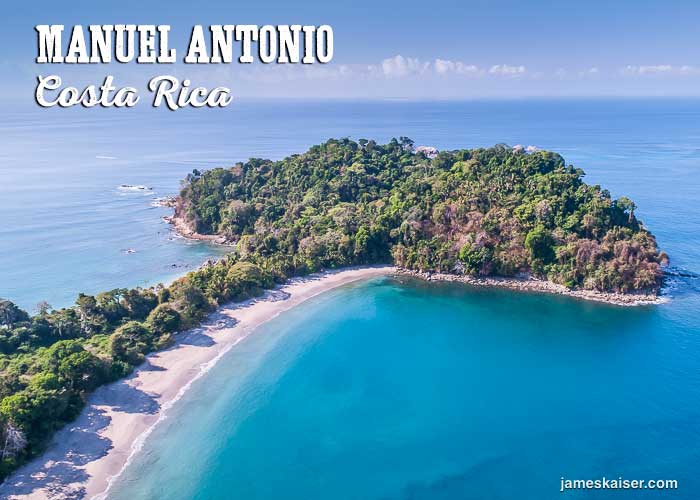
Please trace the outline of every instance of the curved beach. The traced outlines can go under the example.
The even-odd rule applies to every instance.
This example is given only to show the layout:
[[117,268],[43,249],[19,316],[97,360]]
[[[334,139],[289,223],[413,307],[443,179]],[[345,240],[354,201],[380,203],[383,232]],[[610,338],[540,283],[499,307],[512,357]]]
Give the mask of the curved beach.
[[148,356],[146,361],[128,378],[100,388],[91,396],[86,407],[76,421],[57,433],[45,453],[16,472],[0,486],[0,497],[14,499],[104,498],[112,481],[129,463],[132,456],[137,453],[155,425],[167,415],[167,411],[187,390],[195,380],[206,373],[227,351],[248,336],[258,326],[312,297],[337,287],[356,281],[392,273],[396,270],[389,266],[356,268],[318,274],[294,280],[260,298],[219,308],[202,326],[177,335],[175,346]]
[[623,294],[604,294],[597,292],[574,292],[545,281],[497,278],[481,279],[409,271],[387,266],[343,269],[295,279],[257,299],[221,307],[200,327],[178,334],[174,346],[148,356],[146,361],[128,378],[98,389],[90,398],[86,407],[76,421],[57,433],[45,453],[16,472],[0,488],[0,496],[11,499],[22,498],[50,499],[67,498],[105,498],[113,479],[121,473],[141,447],[152,430],[197,379],[203,375],[231,348],[244,339],[260,325],[310,298],[347,283],[383,275],[395,274],[431,281],[455,281],[474,286],[505,287],[513,290],[559,294],[583,299],[622,305],[657,304],[660,299],[649,296],[627,296]]

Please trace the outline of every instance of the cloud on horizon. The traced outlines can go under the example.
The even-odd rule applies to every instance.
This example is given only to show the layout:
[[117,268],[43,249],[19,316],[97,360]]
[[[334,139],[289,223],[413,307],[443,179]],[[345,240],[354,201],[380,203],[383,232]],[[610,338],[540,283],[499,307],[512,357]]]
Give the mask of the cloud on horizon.
[[[453,75],[481,78],[490,75],[494,76],[517,77],[527,74],[527,68],[523,65],[494,64],[488,68],[481,68],[474,64],[437,58],[431,61],[422,61],[417,58],[405,57],[400,54],[383,60],[380,65],[384,76],[393,78],[420,75],[440,75],[444,76]],[[373,65],[368,66],[371,73]]]
[[529,73],[525,65],[494,64],[488,67],[481,67],[463,62],[437,58],[430,61],[399,55],[387,58],[376,64],[334,64],[310,66],[275,65],[247,67],[245,72],[239,72],[240,76],[244,74],[246,79],[262,78],[266,80],[271,79],[287,80],[304,79],[335,79],[341,77],[355,77],[363,79],[382,79],[391,80],[396,79],[448,77],[452,76],[474,78],[497,77],[521,77]]
[[[544,68],[532,67],[523,61],[494,61],[490,64],[443,58],[426,59],[398,54],[378,61],[367,63],[291,64],[258,64],[194,65],[176,64],[161,68],[160,74],[168,74],[180,79],[190,79],[193,86],[230,87],[235,96],[244,97],[339,98],[422,98],[455,99],[489,97],[630,96],[670,95],[685,96],[700,95],[700,66],[688,64],[652,64],[593,66],[576,67],[575,62],[568,66]],[[32,98],[37,75],[57,74],[63,78],[62,87],[101,84],[107,74],[114,75],[116,86],[136,86],[144,90],[149,79],[156,75],[151,67],[140,65],[124,65],[107,68],[100,66],[13,64],[5,61],[0,66],[4,73],[13,75],[15,86],[5,89],[6,99]]]
[[525,78],[535,80],[586,80],[606,78],[613,80],[620,77],[640,77],[654,75],[661,75],[681,77],[690,76],[700,76],[700,67],[691,65],[630,65],[604,70],[596,66],[585,68],[560,68],[548,71],[532,71],[524,64],[506,64],[502,63],[482,66],[462,61],[437,58],[428,60],[397,54],[378,63],[366,64],[336,64],[308,66],[275,65],[248,67],[237,73],[247,80],[259,78],[266,81],[275,81],[304,79],[317,80],[323,79],[354,78],[361,80],[386,80],[409,79],[418,80],[459,78],[472,79],[521,79]]
[[620,69],[620,75],[629,76],[667,75],[672,76],[689,76],[700,75],[700,67],[688,65],[677,66],[664,64],[665,65],[628,65]]

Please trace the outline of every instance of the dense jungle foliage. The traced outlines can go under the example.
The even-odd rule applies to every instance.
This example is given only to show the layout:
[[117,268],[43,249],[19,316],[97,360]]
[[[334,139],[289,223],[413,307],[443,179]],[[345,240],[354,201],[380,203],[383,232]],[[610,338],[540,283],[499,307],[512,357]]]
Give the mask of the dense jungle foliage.
[[170,345],[173,333],[198,324],[217,305],[254,296],[292,276],[341,266],[392,262],[407,268],[484,276],[529,273],[572,287],[625,292],[658,289],[661,282],[660,264],[666,257],[657,250],[654,238],[634,215],[635,205],[625,197],[614,201],[606,190],[583,183],[583,171],[567,165],[560,155],[542,151],[530,153],[504,146],[439,153],[434,159],[414,150],[411,140],[402,138],[381,146],[372,141],[332,140],[280,161],[254,159],[227,169],[193,172],[186,180],[175,211],[200,233],[224,235],[236,248],[221,261],[209,263],[168,285],[147,289],[117,289],[93,296],[80,294],[74,306],[57,310],[42,302],[32,317],[10,301],[0,299],[0,474],[2,478],[27,459],[40,452],[54,431],[74,419],[85,405],[86,398],[96,387],[125,376],[151,352]]
[[658,289],[662,278],[660,264],[666,257],[657,250],[655,239],[634,215],[635,205],[627,198],[612,199],[608,191],[583,183],[583,171],[567,165],[559,154],[543,151],[531,153],[501,145],[492,148],[441,152],[432,159],[414,151],[412,140],[402,138],[381,146],[372,141],[333,140],[277,162],[255,158],[228,169],[216,169],[191,175],[181,194],[178,211],[199,233],[220,234],[236,244],[240,257],[267,265],[274,274],[287,275],[309,272],[324,268],[385,262],[416,270],[463,274],[511,276],[528,273],[574,288],[621,292]]

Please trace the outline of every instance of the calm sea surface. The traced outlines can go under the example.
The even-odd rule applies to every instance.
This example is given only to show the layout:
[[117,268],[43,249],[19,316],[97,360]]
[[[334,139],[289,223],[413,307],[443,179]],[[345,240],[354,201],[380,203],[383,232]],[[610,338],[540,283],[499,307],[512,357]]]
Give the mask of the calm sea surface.
[[[196,383],[152,435],[141,453],[116,484],[111,498],[115,500],[155,499],[424,500],[558,499],[560,477],[594,479],[602,476],[647,479],[678,479],[680,490],[669,498],[697,499],[700,488],[697,466],[700,462],[700,354],[696,314],[687,308],[698,301],[658,308],[624,308],[589,304],[561,297],[387,279],[380,279],[328,293],[274,319],[232,351]],[[657,492],[605,492],[568,492],[570,498],[661,498]]]
[[[421,144],[445,148],[486,146],[498,143],[532,145],[557,151],[587,172],[587,182],[603,184],[615,196],[629,196],[682,277],[671,278],[666,292],[672,301],[659,307],[619,308],[550,296],[382,279],[338,289],[278,317],[229,353],[207,376],[199,380],[150,438],[143,452],[115,485],[114,499],[238,499],[559,499],[560,478],[678,479],[680,487],[670,498],[700,499],[700,315],[700,237],[700,100],[571,100],[567,101],[421,102],[240,102],[223,111],[50,110],[4,113],[0,124],[0,294],[29,309],[42,299],[56,306],[70,305],[79,291],[94,293],[113,287],[147,285],[174,278],[222,250],[174,237],[161,219],[169,210],[150,206],[154,198],[178,192],[179,180],[194,168],[224,166],[251,156],[280,158],[331,137],[374,138],[380,142],[405,134]],[[648,492],[567,492],[570,498],[658,498]],[[145,185],[152,191],[120,191],[120,184]]]

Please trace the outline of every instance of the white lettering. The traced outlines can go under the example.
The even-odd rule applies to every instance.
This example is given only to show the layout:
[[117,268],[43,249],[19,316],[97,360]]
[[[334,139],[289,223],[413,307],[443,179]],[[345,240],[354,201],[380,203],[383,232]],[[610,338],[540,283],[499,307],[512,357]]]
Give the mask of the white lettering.
[[231,103],[230,89],[225,87],[218,87],[209,92],[205,87],[197,87],[190,89],[191,81],[186,79],[182,81],[182,86],[177,78],[169,75],[165,75],[152,78],[148,85],[149,90],[155,93],[153,104],[154,107],[158,107],[164,102],[169,109],[174,111],[182,107],[191,106],[196,108],[205,106],[212,107],[225,107]]
[[188,52],[184,60],[185,63],[207,63],[209,62],[203,30],[201,25],[195,25],[193,28],[189,45]]
[[61,52],[61,38],[64,25],[37,25],[35,28],[38,33],[38,55],[36,59],[36,63],[62,63],[63,59]]
[[[60,90],[53,100],[48,99],[44,92],[57,90],[61,87],[62,79],[56,75],[52,75],[45,77],[39,76],[35,96],[36,102],[43,107],[52,107],[57,104],[61,107],[69,107],[78,104],[87,108],[99,105],[103,107],[133,107],[140,99],[135,88],[131,87],[125,87],[117,90],[113,83],[113,76],[107,76],[98,90],[94,85],[89,85],[81,92],[75,87],[66,87]],[[112,98],[112,93],[117,91]]]

